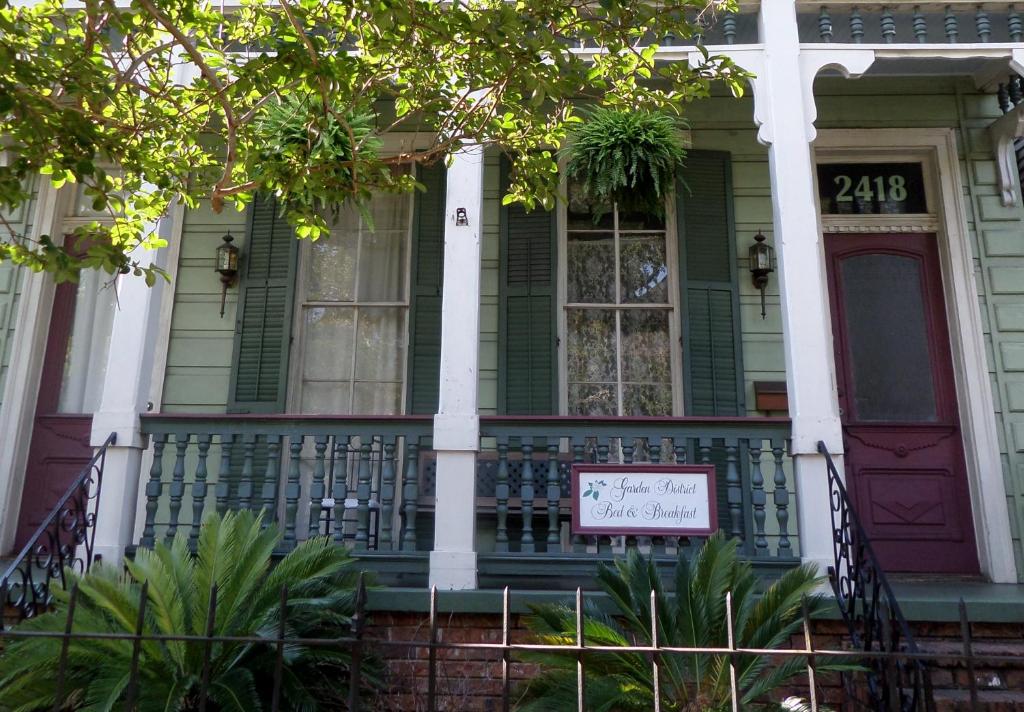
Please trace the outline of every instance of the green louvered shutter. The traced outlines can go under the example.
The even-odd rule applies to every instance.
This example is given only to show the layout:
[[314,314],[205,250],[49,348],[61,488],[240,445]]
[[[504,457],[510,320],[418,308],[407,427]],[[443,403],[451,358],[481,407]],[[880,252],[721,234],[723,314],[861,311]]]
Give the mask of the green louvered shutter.
[[729,152],[689,151],[677,188],[677,205],[680,253],[683,269],[681,281],[684,349],[684,387],[687,415],[734,416],[744,414],[739,316],[738,279],[736,265],[730,160]]
[[415,200],[412,261],[412,289],[409,366],[409,413],[417,414],[437,413],[439,392],[441,335],[441,302],[443,279],[444,241],[444,220],[446,193],[446,168],[442,162],[434,165],[418,168],[418,180],[427,187],[425,192],[417,192]]
[[[512,415],[549,415],[558,413],[556,357],[555,289],[557,272],[555,262],[555,212],[538,209],[528,212],[520,203],[502,207],[500,214],[499,351],[499,412]],[[501,165],[501,196],[507,191],[508,161],[503,157]]]
[[286,220],[278,214],[276,203],[272,199],[256,200],[250,208],[247,240],[242,251],[241,277],[228,408],[229,413],[273,413],[285,410],[295,277],[298,242]]

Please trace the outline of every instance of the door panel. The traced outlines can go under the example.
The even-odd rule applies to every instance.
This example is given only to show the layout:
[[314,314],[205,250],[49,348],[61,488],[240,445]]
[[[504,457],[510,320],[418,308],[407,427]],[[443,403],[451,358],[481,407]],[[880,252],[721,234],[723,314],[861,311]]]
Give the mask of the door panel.
[[964,456],[936,236],[935,235],[827,235],[826,249],[839,396],[846,449],[847,485],[860,517],[884,568],[892,571],[934,573],[978,573],[978,566]]
[[[92,413],[63,412],[69,405],[77,410],[90,410],[94,405],[82,394],[99,392],[94,382],[102,378],[109,338],[109,302],[113,292],[100,292],[99,275],[83,273],[82,284],[63,283],[56,288],[42,370],[31,442],[27,463],[15,544],[16,550],[23,546],[92,457],[90,442]],[[73,334],[88,334],[88,338],[81,337],[74,343]],[[82,308],[76,321],[76,305],[80,300]],[[105,336],[94,332],[105,330]],[[96,299],[101,294],[107,301]]]

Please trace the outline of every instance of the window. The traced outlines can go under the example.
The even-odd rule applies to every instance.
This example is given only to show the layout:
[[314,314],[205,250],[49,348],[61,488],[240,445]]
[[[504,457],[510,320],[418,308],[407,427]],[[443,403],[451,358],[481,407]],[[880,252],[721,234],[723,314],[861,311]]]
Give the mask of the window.
[[669,239],[673,215],[669,204],[665,217],[621,211],[613,205],[595,222],[594,209],[574,183],[569,184],[563,249],[565,273],[563,284],[566,406],[569,415],[664,416],[680,413],[679,379],[678,327],[676,262],[674,241]]
[[301,246],[297,309],[298,331],[297,392],[292,398],[292,407],[303,413],[328,414],[393,414],[402,413],[407,349],[409,242],[413,195],[376,195],[368,206],[372,227],[356,208],[343,208],[332,219],[330,237]]

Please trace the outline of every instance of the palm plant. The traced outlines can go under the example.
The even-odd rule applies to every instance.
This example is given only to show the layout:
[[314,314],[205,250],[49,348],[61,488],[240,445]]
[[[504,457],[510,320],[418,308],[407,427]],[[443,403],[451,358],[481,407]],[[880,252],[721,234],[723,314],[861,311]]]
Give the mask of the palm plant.
[[[813,592],[821,580],[807,564],[789,571],[760,594],[751,564],[737,560],[737,542],[720,534],[710,537],[690,562],[680,558],[675,570],[675,596],[668,596],[653,561],[632,549],[625,560],[600,566],[597,580],[616,608],[616,616],[605,615],[591,605],[585,612],[583,631],[587,646],[652,645],[651,591],[657,608],[657,642],[661,647],[728,648],[726,594],[731,592],[736,647],[767,650],[783,646],[800,629],[803,600],[812,614],[824,606],[824,599]],[[682,712],[714,712],[731,708],[728,656],[715,654],[662,654],[660,667],[661,709]],[[641,653],[599,653],[585,657],[587,709],[623,712],[653,709],[654,689],[650,659]],[[807,669],[805,659],[795,656],[771,660],[770,656],[749,654],[736,657],[740,709],[780,709],[779,703],[765,702],[768,694]],[[552,652],[535,656],[543,672],[522,688],[521,712],[576,708],[576,657]],[[576,641],[576,611],[563,605],[536,606],[528,624],[545,644],[574,645]],[[820,670],[843,669],[825,662],[816,667]]]
[[[214,588],[216,592],[211,632],[213,637],[277,639],[280,623],[282,588],[287,588],[285,638],[334,638],[349,634],[354,601],[352,560],[345,550],[320,537],[301,544],[271,567],[271,556],[280,537],[275,527],[263,525],[262,516],[245,511],[206,518],[193,554],[187,532],[180,532],[170,545],[159,544],[152,550],[140,549],[122,571],[112,566],[99,566],[83,577],[71,575],[69,588],[78,587],[72,634],[135,634],[141,600],[145,601],[138,663],[137,710],[198,710],[207,646],[204,640],[155,640],[152,636],[205,636]],[[74,636],[69,641],[62,699],[55,700],[62,641],[59,637],[32,637],[15,640],[0,654],[0,711],[27,712],[41,709],[96,710],[120,709],[128,691],[134,640]],[[274,675],[276,646],[270,643],[220,641],[209,646],[208,710],[251,712],[267,706]],[[350,656],[338,646],[307,646],[289,643],[284,648],[281,708],[295,710],[337,709],[347,692],[346,672]],[[64,633],[70,594],[58,591],[55,610],[21,624],[20,631]]]
[[581,182],[584,194],[591,200],[595,223],[610,206],[617,202],[621,211],[664,214],[665,196],[672,184],[678,166],[685,157],[686,151],[678,120],[663,113],[596,108],[586,114],[585,120],[571,135],[566,149],[568,178]]

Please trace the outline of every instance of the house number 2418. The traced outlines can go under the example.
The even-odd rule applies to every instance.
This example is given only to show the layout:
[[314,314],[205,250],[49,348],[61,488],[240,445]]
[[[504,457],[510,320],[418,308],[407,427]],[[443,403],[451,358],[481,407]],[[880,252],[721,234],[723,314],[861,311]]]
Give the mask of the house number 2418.
[[853,202],[855,197],[866,202],[877,200],[881,202],[904,202],[908,196],[905,177],[901,175],[881,176],[861,176],[855,187],[853,178],[846,175],[839,175],[834,178],[834,183],[839,189],[838,193],[835,198],[837,202]]

